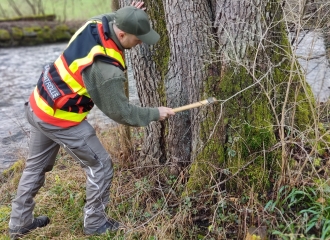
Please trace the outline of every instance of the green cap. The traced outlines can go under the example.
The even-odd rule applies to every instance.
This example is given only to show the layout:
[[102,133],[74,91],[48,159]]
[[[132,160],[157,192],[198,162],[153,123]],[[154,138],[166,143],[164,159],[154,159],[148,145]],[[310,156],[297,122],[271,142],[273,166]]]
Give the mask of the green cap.
[[135,35],[139,39],[143,42],[150,45],[154,44],[158,41],[160,37],[158,33],[152,29],[149,20],[148,16],[145,11],[132,6],[128,6],[120,9],[115,12],[115,25],[121,30],[127,33]]

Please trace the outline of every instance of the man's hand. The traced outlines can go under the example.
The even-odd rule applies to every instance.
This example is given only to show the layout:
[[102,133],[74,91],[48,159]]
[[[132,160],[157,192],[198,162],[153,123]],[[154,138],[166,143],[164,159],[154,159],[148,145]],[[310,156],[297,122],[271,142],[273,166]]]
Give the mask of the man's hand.
[[144,2],[142,1],[136,1],[138,2],[134,1],[131,3],[131,6],[133,6],[139,9],[145,10],[147,8],[145,7],[142,8],[142,7],[144,4]]
[[175,115],[175,113],[172,108],[162,107],[158,107],[159,113],[160,113],[160,117],[159,119],[160,121],[164,120],[170,116],[173,115]]

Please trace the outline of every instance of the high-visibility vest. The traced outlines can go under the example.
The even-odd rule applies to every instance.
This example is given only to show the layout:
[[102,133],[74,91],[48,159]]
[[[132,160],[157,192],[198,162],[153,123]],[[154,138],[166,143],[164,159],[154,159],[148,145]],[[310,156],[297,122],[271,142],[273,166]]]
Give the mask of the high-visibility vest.
[[94,104],[88,93],[82,78],[82,71],[93,63],[95,56],[102,56],[103,61],[116,66],[124,71],[126,69],[123,52],[119,49],[112,39],[107,37],[104,33],[104,28],[101,21],[89,21],[76,32],[71,39],[67,47],[57,60],[53,63],[46,65],[32,94],[29,99],[31,108],[38,117],[45,122],[56,126],[65,127],[70,127],[78,124],[85,119],[87,115],[94,105]]

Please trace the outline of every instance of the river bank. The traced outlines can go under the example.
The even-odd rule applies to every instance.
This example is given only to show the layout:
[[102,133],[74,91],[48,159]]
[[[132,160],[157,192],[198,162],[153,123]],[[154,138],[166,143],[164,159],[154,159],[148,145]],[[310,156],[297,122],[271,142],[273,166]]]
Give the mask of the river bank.
[[30,20],[26,21],[0,21],[0,47],[27,46],[34,46],[42,44],[54,43],[63,42],[67,42],[72,36],[78,28],[82,25],[83,21],[70,21],[64,22],[41,20],[43,21],[37,20]]

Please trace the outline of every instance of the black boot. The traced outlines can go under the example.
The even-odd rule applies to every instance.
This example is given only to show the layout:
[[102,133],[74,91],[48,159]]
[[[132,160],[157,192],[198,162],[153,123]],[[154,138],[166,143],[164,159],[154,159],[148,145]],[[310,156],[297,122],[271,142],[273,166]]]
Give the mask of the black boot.
[[10,237],[10,239],[15,240],[19,238],[33,230],[39,227],[39,228],[44,227],[49,223],[50,223],[50,219],[46,216],[40,216],[38,217],[33,219],[33,220],[32,224],[23,227],[17,230],[15,230],[9,229]]
[[110,219],[108,219],[108,221],[102,226],[95,230],[89,229],[85,227],[84,230],[84,234],[89,235],[99,235],[105,233],[107,232],[105,231],[109,231],[113,232],[116,231],[120,229],[124,229],[124,226],[118,222],[114,220]]

